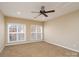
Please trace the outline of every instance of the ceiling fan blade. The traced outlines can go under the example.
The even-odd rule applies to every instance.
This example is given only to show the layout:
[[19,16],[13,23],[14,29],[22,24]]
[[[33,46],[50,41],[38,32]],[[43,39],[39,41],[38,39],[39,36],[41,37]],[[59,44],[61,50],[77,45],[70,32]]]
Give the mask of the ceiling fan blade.
[[41,13],[35,17],[33,18],[36,18],[41,15]]
[[34,11],[31,13],[41,13],[39,12],[34,12]]
[[47,17],[49,16],[44,13],[41,13],[46,17]]
[[55,12],[55,10],[49,10],[51,11],[46,11],[43,13],[48,13]]

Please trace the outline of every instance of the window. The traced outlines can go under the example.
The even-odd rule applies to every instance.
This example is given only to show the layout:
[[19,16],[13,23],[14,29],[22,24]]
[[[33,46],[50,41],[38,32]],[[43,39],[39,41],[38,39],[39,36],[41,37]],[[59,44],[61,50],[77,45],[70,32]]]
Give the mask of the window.
[[31,30],[31,35],[33,40],[42,40],[42,26],[40,25],[32,25]]
[[26,39],[26,26],[23,24],[8,24],[8,43],[21,41],[25,41]]

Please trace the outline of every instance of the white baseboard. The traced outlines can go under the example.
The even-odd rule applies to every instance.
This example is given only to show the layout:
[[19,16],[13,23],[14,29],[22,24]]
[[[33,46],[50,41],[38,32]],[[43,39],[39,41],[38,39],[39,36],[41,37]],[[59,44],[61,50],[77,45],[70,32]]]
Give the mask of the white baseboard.
[[24,42],[20,42],[12,43],[7,43],[6,46],[13,45],[23,44],[28,43],[39,42],[43,40],[36,40],[34,41],[29,41],[25,42],[24,40]]
[[49,42],[48,41],[44,41],[50,44],[56,45],[67,49],[77,52],[79,52],[79,51],[68,47],[58,44]]
[[3,46],[0,50],[0,54],[4,48]]

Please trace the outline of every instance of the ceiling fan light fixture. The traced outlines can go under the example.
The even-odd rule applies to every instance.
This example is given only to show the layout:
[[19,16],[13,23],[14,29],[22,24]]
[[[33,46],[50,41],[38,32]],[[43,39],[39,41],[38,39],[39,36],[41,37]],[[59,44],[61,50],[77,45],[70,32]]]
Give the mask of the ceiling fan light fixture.
[[[51,13],[56,11],[54,10],[50,10],[46,11],[45,8],[45,6],[41,6],[41,8],[39,12],[41,14],[38,16],[43,15],[46,17],[48,17],[47,13]],[[36,18],[39,16],[35,17]]]

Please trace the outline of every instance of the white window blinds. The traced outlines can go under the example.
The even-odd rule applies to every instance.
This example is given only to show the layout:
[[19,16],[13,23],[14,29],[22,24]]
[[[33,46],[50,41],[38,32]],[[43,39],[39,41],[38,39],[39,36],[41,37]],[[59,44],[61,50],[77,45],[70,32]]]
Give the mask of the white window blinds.
[[32,25],[31,28],[31,36],[33,40],[42,40],[42,26],[40,25]]
[[23,24],[8,24],[8,43],[14,42],[25,41],[26,39],[26,26]]

